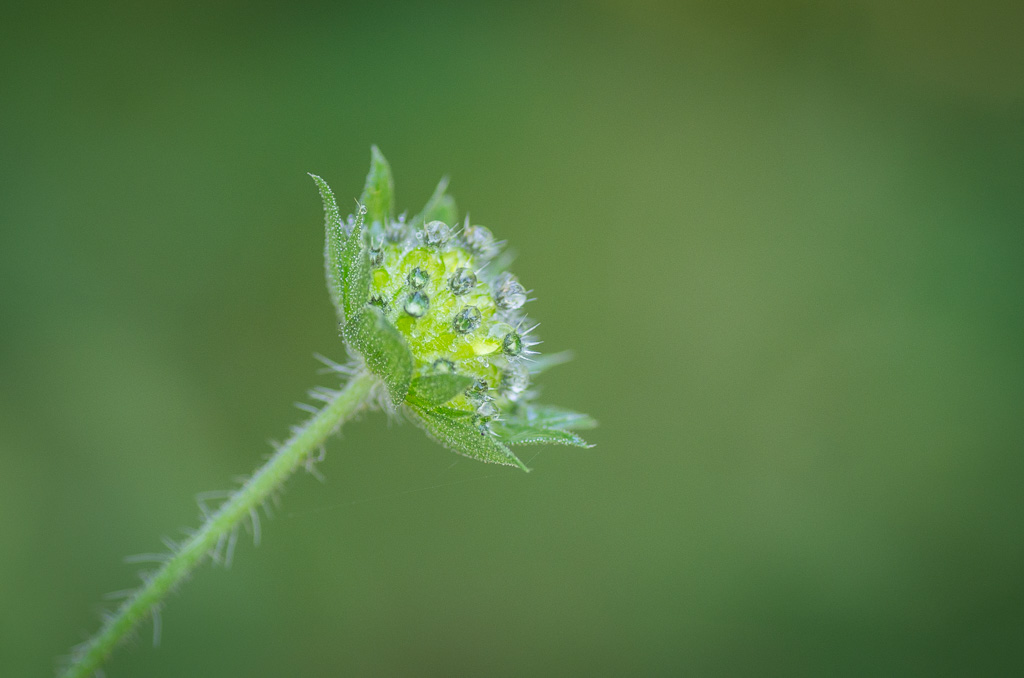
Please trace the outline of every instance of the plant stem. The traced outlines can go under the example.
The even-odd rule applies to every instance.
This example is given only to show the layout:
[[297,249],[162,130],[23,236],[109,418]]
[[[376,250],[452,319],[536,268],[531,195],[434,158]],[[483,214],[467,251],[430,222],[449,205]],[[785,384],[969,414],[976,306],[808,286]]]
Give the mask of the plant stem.
[[214,512],[196,532],[164,561],[161,567],[107,619],[99,631],[76,652],[70,665],[63,674],[63,678],[86,678],[94,673],[120,641],[175,587],[179,584],[238,527],[244,519],[251,516],[324,442],[327,437],[366,403],[376,378],[368,373],[360,371],[315,415],[291,436],[251,478]]

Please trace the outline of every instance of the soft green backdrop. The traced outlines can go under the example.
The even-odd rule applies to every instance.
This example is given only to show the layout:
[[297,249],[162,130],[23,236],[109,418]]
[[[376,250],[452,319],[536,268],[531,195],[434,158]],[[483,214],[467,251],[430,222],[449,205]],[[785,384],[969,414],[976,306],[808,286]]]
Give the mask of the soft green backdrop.
[[1021,3],[937,10],[932,3],[699,2],[432,5],[110,4],[6,3],[0,28],[0,675],[47,676],[56,657],[96,628],[101,597],[137,581],[121,556],[155,550],[198,518],[191,497],[250,471],[302,414],[290,405],[318,382],[313,352],[344,356],[322,279],[320,203],[307,170],[327,177],[343,202],[358,195],[372,142],[380,145],[396,169],[399,205],[416,211],[443,172],[474,218],[514,243],[547,350],[574,349],[578,359],[544,377],[546,399],[592,413],[601,421],[594,450],[543,449],[530,475],[460,459],[378,414],[347,427],[321,468],[328,483],[297,477],[258,549],[241,543],[232,571],[206,567],[166,605],[162,647],[151,648],[148,626],[108,664],[107,676],[169,676],[1020,675],[1024,669],[1024,58]]

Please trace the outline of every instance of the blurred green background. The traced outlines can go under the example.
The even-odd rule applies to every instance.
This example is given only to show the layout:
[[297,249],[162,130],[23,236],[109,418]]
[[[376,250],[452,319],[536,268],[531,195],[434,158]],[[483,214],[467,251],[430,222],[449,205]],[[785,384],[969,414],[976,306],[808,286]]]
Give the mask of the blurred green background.
[[313,352],[343,358],[322,276],[322,215],[309,170],[325,176],[344,204],[359,194],[374,142],[395,168],[399,206],[416,212],[444,172],[462,208],[514,244],[547,350],[574,349],[578,359],[543,378],[545,399],[596,415],[595,450],[527,449],[533,475],[463,460],[377,413],[346,427],[322,467],[327,483],[296,477],[259,549],[241,543],[231,572],[207,566],[165,606],[162,647],[151,648],[149,625],[107,665],[107,676],[1021,675],[1024,670],[1024,229],[1024,5],[937,8],[933,3],[699,2],[640,1],[497,5],[56,4],[6,3],[0,37],[0,674],[48,676],[55,658],[95,629],[102,596],[138,581],[124,555],[152,551],[198,519],[192,497],[250,471],[302,414],[291,407],[318,378]]

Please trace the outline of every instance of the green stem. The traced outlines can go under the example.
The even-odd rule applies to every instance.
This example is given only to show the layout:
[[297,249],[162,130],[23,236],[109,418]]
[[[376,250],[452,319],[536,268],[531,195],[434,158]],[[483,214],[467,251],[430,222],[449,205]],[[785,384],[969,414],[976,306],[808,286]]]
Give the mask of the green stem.
[[199,530],[169,556],[157,572],[150,578],[107,619],[99,631],[76,652],[71,664],[63,674],[63,678],[86,678],[94,673],[120,641],[176,586],[180,583],[238,527],[240,523],[258,509],[324,442],[327,437],[366,403],[376,378],[367,373],[359,373],[310,420],[293,434],[252,477],[209,517]]

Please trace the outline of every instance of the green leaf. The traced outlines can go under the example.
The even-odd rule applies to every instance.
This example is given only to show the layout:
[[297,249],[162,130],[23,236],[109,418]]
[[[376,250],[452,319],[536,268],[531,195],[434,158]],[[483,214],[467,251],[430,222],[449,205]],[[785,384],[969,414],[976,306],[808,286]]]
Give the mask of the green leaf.
[[325,270],[328,290],[332,301],[336,309],[340,321],[344,322],[345,314],[343,299],[343,291],[342,254],[348,236],[342,223],[341,216],[332,191],[326,182],[320,176],[309,174],[317,185],[322,199],[325,217]]
[[561,351],[561,352],[549,354],[544,354],[534,357],[528,365],[528,370],[531,375],[541,374],[551,368],[571,361],[574,354],[570,351]]
[[520,406],[509,418],[507,423],[514,423],[539,428],[563,430],[576,430],[591,429],[597,427],[597,422],[588,415],[554,406],[535,404]]
[[388,391],[391,401],[396,407],[404,401],[409,390],[412,378],[414,361],[408,346],[402,334],[386,319],[377,307],[367,306],[344,325],[342,334],[349,347],[362,356],[371,372],[382,379]]
[[548,444],[567,445],[587,448],[593,447],[576,434],[568,431],[534,426],[512,422],[494,422],[490,425],[494,431],[503,442],[510,445],[529,445]]
[[481,431],[465,413],[445,407],[431,409],[410,405],[414,418],[435,441],[449,449],[465,456],[489,463],[516,466],[528,472],[529,468],[506,446],[490,435]]
[[413,379],[408,398],[420,405],[427,407],[434,407],[442,405],[464,392],[475,381],[472,377],[456,374],[438,374],[418,377]]
[[410,225],[414,229],[419,227],[423,224],[437,219],[448,225],[454,225],[458,218],[457,208],[454,198],[445,193],[449,182],[448,177],[443,177],[440,181],[431,197],[427,202],[423,210],[410,221]]
[[384,223],[394,216],[394,182],[390,167],[388,163],[378,148],[374,144],[371,148],[371,164],[362,195],[359,202],[367,208],[366,217],[369,224],[376,222]]
[[352,318],[361,311],[368,301],[371,278],[368,247],[364,234],[363,207],[360,207],[354,227],[345,244],[341,254],[341,265],[342,295],[345,318]]

